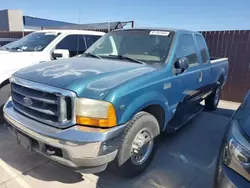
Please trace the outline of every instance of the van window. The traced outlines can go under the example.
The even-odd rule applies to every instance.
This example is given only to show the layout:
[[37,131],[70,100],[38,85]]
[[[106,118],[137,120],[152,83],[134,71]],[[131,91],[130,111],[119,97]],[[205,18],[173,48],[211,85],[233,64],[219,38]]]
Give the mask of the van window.
[[24,37],[19,40],[13,42],[7,46],[8,50],[23,51],[31,51],[29,52],[36,51],[42,51],[56,38],[60,35],[60,33],[54,32],[34,32]]
[[194,42],[193,37],[193,36],[188,34],[184,34],[180,36],[176,51],[176,55],[177,59],[184,57],[187,57],[189,60],[189,64],[193,64],[198,63],[197,53]]
[[196,35],[196,41],[197,39],[199,49],[201,54],[202,60],[203,63],[207,63],[209,59],[207,52],[207,46],[203,37],[199,35]]
[[84,53],[87,48],[86,47],[84,36],[85,35],[68,35],[57,44],[56,49],[65,49],[69,50],[70,57],[71,57]]
[[87,47],[88,48],[102,36],[92,35],[85,35],[85,36]]

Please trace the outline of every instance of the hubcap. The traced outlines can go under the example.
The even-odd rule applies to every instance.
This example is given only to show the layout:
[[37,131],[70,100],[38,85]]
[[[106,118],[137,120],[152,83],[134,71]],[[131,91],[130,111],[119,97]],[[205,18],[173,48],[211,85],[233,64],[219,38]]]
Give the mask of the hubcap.
[[216,106],[219,101],[220,89],[219,88],[217,89],[216,90],[214,102],[214,103]]
[[152,151],[154,142],[152,133],[149,131],[150,130],[145,128],[141,130],[140,131],[135,137],[135,138],[132,143],[131,154],[131,159],[134,165],[140,165],[142,164],[147,160],[150,155]]

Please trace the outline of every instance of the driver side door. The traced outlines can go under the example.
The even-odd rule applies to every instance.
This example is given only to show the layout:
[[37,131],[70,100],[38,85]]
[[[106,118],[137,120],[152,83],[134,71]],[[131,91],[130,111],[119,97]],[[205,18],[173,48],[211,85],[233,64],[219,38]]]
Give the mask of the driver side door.
[[[167,90],[167,97],[169,100],[169,105],[172,110],[173,117],[169,123],[168,129],[170,128],[174,131],[181,127],[188,119],[196,110],[193,104],[198,103],[199,99],[199,79],[200,73],[199,69],[200,65],[198,59],[197,51],[195,46],[194,39],[192,34],[181,34],[177,39],[177,45],[175,51],[175,60],[173,61],[172,68],[173,75],[170,81],[171,83],[171,89]],[[175,64],[179,59],[184,57],[188,58],[189,62],[189,68],[183,72],[179,74],[174,74],[175,70]]]

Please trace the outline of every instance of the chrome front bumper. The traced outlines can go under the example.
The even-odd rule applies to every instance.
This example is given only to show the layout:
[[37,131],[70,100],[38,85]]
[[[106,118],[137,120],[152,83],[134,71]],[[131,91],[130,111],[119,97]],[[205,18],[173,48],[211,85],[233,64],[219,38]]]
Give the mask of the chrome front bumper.
[[[76,125],[67,129],[60,129],[52,127],[29,118],[21,114],[14,109],[11,101],[8,101],[4,108],[4,117],[10,126],[9,128],[14,135],[20,132],[27,136],[35,143],[32,149],[46,156],[55,161],[72,168],[77,171],[82,172],[87,172],[92,173],[101,171],[105,169],[108,163],[112,161],[116,157],[118,144],[123,133],[125,125],[118,126],[114,128],[107,129],[87,128],[81,127]],[[52,149],[59,150],[60,154],[48,152],[48,148]]]

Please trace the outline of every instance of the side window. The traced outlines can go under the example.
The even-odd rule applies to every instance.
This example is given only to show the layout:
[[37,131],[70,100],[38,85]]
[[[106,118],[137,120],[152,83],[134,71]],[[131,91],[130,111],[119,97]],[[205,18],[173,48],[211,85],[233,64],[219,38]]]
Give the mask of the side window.
[[92,35],[85,35],[85,36],[87,47],[88,48],[102,36]]
[[207,63],[209,59],[207,52],[206,48],[207,50],[207,47],[205,41],[202,36],[198,35],[196,35],[196,37],[198,44],[202,59],[203,64],[204,63]]
[[65,49],[69,50],[70,56],[71,57],[75,56],[79,54],[81,54],[85,52],[86,48],[84,37],[84,35],[68,35],[57,44],[56,49]]
[[198,63],[197,56],[197,54],[194,42],[192,35],[186,34],[184,34],[180,36],[176,51],[176,55],[177,59],[184,57],[187,57],[189,60],[189,64],[193,64]]

